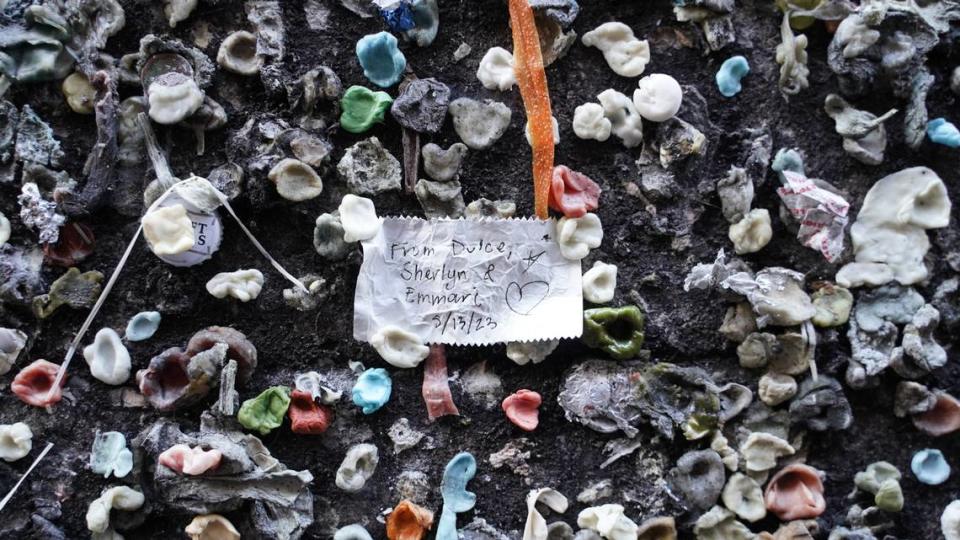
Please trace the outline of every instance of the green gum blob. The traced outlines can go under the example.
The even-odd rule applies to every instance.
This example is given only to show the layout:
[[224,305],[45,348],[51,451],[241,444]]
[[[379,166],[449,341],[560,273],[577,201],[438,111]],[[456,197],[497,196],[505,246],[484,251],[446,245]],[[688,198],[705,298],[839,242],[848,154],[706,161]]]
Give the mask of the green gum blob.
[[898,481],[894,479],[887,479],[880,487],[875,496],[874,501],[877,507],[885,511],[892,512],[898,512],[902,510],[904,505],[904,498],[901,487]]
[[627,360],[638,355],[644,342],[644,314],[637,306],[625,306],[616,308],[609,307],[589,309],[584,311],[584,330],[581,340],[589,347],[601,349],[615,359],[620,360]]
[[381,91],[374,92],[362,86],[355,85],[348,88],[341,99],[341,105],[342,113],[340,119],[340,126],[348,132],[357,134],[367,132],[375,122],[383,122],[385,113],[393,101],[388,93]]
[[275,386],[265,390],[256,397],[245,401],[240,408],[236,418],[246,429],[265,435],[274,429],[281,426],[290,404],[290,388],[282,386]]

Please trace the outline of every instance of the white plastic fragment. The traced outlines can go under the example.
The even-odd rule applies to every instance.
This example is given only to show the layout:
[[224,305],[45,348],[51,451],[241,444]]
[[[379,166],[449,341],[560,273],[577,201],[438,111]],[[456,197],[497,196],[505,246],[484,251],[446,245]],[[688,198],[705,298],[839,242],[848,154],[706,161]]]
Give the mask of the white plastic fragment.
[[941,532],[946,540],[960,540],[960,499],[953,501],[945,507],[940,519],[941,527]]
[[119,335],[112,328],[102,328],[95,336],[94,342],[83,349],[83,355],[94,378],[111,385],[120,385],[129,379],[131,368],[131,359],[129,353],[123,344]]
[[561,218],[557,225],[557,241],[562,256],[570,260],[580,260],[587,256],[590,250],[599,247],[602,241],[603,235],[602,225],[598,216],[592,213],[588,213],[579,218]]
[[507,344],[506,351],[507,357],[518,365],[525,365],[532,362],[536,364],[541,362],[559,346],[559,340],[547,340],[545,341],[519,342],[511,342]]
[[638,40],[629,26],[619,22],[608,22],[583,35],[582,40],[583,44],[589,47],[595,47],[601,50],[607,63],[614,72],[625,77],[636,77],[642,74],[650,60],[650,49],[647,40]]
[[624,507],[618,504],[606,504],[587,508],[580,512],[577,519],[578,526],[595,531],[608,540],[636,540],[638,525],[624,515]]
[[675,116],[682,103],[683,93],[679,83],[670,75],[656,73],[641,78],[638,82],[638,89],[634,91],[633,102],[638,112],[644,119],[655,122],[663,122]]
[[730,225],[728,236],[733,243],[735,252],[739,255],[757,252],[767,245],[772,237],[772,230],[769,212],[765,209],[754,209],[749,212],[738,222]]
[[596,103],[586,103],[575,108],[572,125],[576,136],[581,139],[588,140],[606,141],[610,136],[612,128],[612,122],[604,116],[604,107]]
[[110,512],[114,509],[126,511],[133,511],[138,509],[145,503],[145,498],[142,493],[126,486],[115,486],[104,491],[101,496],[91,503],[86,514],[87,529],[94,533],[104,533],[109,529],[110,521]]
[[372,336],[370,343],[385,361],[396,367],[403,368],[413,368],[420,364],[429,354],[429,349],[417,335],[396,327],[389,326],[380,330]]
[[617,266],[596,261],[591,269],[584,273],[582,279],[583,297],[588,301],[595,304],[603,304],[609,302],[613,299],[616,287],[617,271]]
[[190,116],[198,110],[203,103],[204,95],[194,79],[180,73],[170,72],[159,77],[148,87],[147,96],[149,105],[148,114],[157,123],[166,125],[175,124]]
[[213,296],[221,299],[230,296],[242,302],[247,302],[256,298],[260,294],[264,281],[264,275],[257,269],[248,269],[231,272],[222,272],[217,274],[206,283],[206,290]]
[[376,446],[364,443],[355,445],[350,448],[336,473],[335,483],[340,489],[350,492],[358,492],[363,488],[366,482],[373,474],[379,462],[378,450]]
[[170,206],[156,208],[146,213],[142,219],[143,233],[153,253],[159,256],[166,255],[174,255],[186,252],[194,246],[194,233],[192,223],[183,204],[175,204]]
[[607,89],[600,93],[597,97],[604,111],[604,116],[610,121],[612,133],[622,140],[623,145],[627,148],[633,148],[639,146],[643,141],[642,118],[637,111],[633,101],[625,95],[613,89]]
[[523,540],[548,540],[548,529],[546,521],[542,514],[538,511],[536,507],[538,503],[544,505],[553,511],[560,513],[565,512],[568,507],[568,501],[566,497],[556,490],[549,488],[532,489],[527,495],[526,502],[528,512],[523,535]]
[[11,462],[16,461],[28,455],[32,448],[32,432],[28,425],[22,422],[15,422],[17,423],[0,425],[0,458],[7,462]]
[[[555,146],[560,143],[559,126],[556,117],[552,116],[551,118],[553,135],[553,140]],[[528,144],[532,146],[532,138],[531,136],[529,122],[525,124],[524,130],[525,138]]]
[[20,354],[26,345],[27,339],[27,335],[20,330],[7,328],[0,328],[0,375],[6,374],[16,362]]
[[344,242],[354,242],[368,240],[374,237],[379,232],[381,225],[372,200],[347,193],[343,198],[338,208],[341,223],[344,230]]
[[517,83],[514,71],[514,59],[512,53],[500,47],[493,47],[487,51],[481,60],[476,74],[478,79],[486,89],[504,91],[509,90]]
[[[947,227],[950,220],[951,202],[944,184],[934,171],[925,167],[912,167],[889,175],[877,181],[868,192],[850,232],[856,262],[845,266],[837,275],[837,283],[845,287],[854,287],[864,283],[873,284],[889,275],[901,284],[908,285],[927,279],[928,271],[923,259],[930,247],[926,229]],[[889,272],[876,266],[878,264],[886,266]]]

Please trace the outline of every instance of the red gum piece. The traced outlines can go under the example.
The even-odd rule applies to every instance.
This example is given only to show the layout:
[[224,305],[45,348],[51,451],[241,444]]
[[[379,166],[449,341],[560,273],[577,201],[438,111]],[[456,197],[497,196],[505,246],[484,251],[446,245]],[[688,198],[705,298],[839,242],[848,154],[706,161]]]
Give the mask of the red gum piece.
[[291,394],[291,402],[288,411],[288,415],[291,421],[291,430],[296,434],[317,435],[324,433],[333,422],[334,414],[332,408],[315,402],[311,393],[295,389]]
[[92,230],[86,225],[79,223],[68,223],[60,228],[58,241],[54,244],[44,244],[42,247],[44,254],[45,261],[50,264],[62,267],[70,267],[85,259],[93,252],[95,240]]
[[532,9],[527,0],[508,0],[514,51],[514,71],[523,101],[530,129],[536,216],[541,219],[548,219],[548,203],[555,150],[553,140],[552,115],[548,86],[540,46],[540,41]]
[[824,487],[816,469],[803,464],[791,464],[781,470],[771,478],[764,494],[764,500],[766,508],[773,513],[782,521],[790,521],[800,519],[814,519],[824,512],[826,504],[823,494]]
[[515,393],[505,398],[502,403],[502,407],[508,419],[516,426],[525,431],[533,431],[537,428],[539,420],[539,407],[542,402],[541,396],[536,392],[524,389],[520,389]]
[[602,189],[589,177],[562,165],[554,167],[553,172],[549,201],[550,208],[560,212],[569,218],[578,218],[598,208],[599,198]]
[[424,365],[424,375],[422,389],[422,395],[427,407],[428,416],[430,421],[445,415],[459,415],[459,411],[453,401],[449,385],[445,349],[443,345],[431,345],[429,354]]
[[38,407],[46,407],[60,401],[62,397],[62,388],[66,382],[65,377],[61,381],[59,386],[52,393],[50,391],[60,366],[45,360],[38,359],[20,371],[15,377],[11,385],[12,392],[23,402]]

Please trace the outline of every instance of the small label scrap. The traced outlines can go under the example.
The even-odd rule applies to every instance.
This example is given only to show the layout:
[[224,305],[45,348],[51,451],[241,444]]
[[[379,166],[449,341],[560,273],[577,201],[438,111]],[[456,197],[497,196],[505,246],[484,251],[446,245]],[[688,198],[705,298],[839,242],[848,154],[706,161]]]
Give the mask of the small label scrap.
[[580,263],[563,258],[556,243],[556,222],[524,219],[467,221],[463,220],[427,220],[416,218],[384,218],[380,232],[373,239],[363,242],[364,258],[357,281],[354,309],[354,338],[366,342],[381,329],[392,326],[416,334],[426,343],[478,345],[506,342],[579,337],[582,332],[582,292]]

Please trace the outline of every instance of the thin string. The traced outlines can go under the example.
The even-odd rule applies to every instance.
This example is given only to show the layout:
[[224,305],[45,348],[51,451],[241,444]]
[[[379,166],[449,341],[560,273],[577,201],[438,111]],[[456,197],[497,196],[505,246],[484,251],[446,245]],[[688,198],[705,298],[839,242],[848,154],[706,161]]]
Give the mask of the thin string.
[[2,500],[0,500],[0,510],[1,512],[28,476],[38,464],[47,454],[54,445],[53,443],[48,443],[31,465],[25,472],[14,486]]
[[276,270],[295,286],[307,294],[311,293],[302,282],[291,274],[273,258],[239,218],[234,211],[225,196],[216,189],[217,196],[228,212],[232,216],[251,242],[270,263]]
[[[52,399],[63,380],[69,365],[77,350],[81,341],[110,293],[142,232],[143,227],[142,219],[136,232],[99,296],[96,302],[69,346],[63,362],[60,366],[53,384],[47,394],[47,400]],[[310,294],[309,290],[272,257],[242,222],[236,214],[223,194],[214,188],[215,193],[222,204],[226,207],[228,212],[235,220],[252,243],[280,274],[304,292]],[[149,207],[145,215],[156,209],[175,189],[175,188],[188,180],[182,180],[171,186]]]

